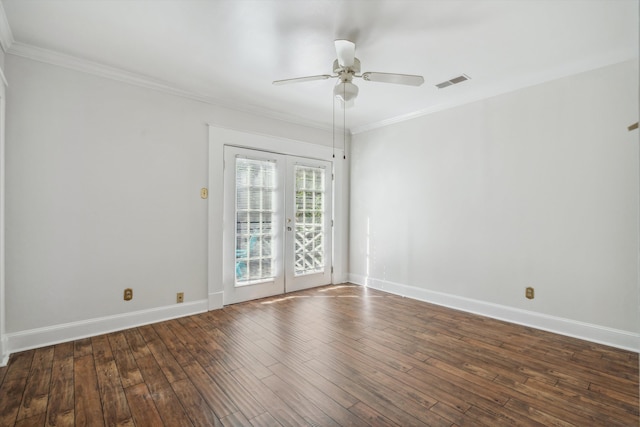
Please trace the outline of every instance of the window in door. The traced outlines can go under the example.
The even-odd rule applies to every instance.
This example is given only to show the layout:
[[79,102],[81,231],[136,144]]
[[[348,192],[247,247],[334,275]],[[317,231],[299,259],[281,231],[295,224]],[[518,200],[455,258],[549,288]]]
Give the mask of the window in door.
[[273,161],[244,158],[237,157],[236,162],[236,232],[235,263],[235,280],[237,286],[246,285],[274,278],[273,224],[274,210],[276,165]]
[[294,270],[296,276],[322,272],[325,267],[324,248],[325,226],[325,170],[321,168],[295,165],[295,256]]

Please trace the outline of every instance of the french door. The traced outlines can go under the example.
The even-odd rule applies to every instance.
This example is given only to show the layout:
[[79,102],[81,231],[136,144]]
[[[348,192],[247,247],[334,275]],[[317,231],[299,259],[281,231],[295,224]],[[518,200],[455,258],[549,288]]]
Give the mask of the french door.
[[323,161],[242,148],[225,146],[223,260],[224,304],[228,304],[276,295],[331,283],[332,225],[331,163]]

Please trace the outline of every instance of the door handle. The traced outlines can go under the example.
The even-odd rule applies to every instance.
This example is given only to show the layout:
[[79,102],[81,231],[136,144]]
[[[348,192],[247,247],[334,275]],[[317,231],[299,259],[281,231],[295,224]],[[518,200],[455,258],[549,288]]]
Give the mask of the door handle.
[[292,231],[292,228],[289,226],[287,226],[287,231]]

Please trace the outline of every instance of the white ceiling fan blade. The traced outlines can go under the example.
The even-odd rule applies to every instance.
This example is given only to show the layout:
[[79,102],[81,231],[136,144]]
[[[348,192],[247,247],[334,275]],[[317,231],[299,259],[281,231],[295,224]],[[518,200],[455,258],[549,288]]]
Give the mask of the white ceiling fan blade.
[[312,81],[317,80],[323,80],[328,79],[335,76],[328,75],[324,74],[326,75],[320,75],[310,76],[295,78],[280,80],[273,81],[274,86],[275,85],[282,85],[296,83]]
[[345,68],[353,66],[354,62],[355,54],[355,44],[348,40],[335,40],[335,45],[338,62],[340,66]]
[[424,82],[424,77],[417,75],[396,74],[390,73],[370,72],[366,72],[362,74],[362,78],[367,81],[379,82],[388,83],[408,85],[415,86],[421,86]]

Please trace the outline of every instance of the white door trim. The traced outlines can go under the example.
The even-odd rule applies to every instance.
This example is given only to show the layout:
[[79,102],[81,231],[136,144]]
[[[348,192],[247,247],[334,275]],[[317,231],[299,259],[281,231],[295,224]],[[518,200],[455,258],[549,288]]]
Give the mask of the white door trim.
[[6,92],[5,87],[7,84],[1,69],[0,70],[0,75],[4,84],[0,83],[0,367],[4,366],[8,363],[9,353],[7,342],[6,326],[5,285],[5,209],[5,172],[6,168],[5,157],[5,128]]

